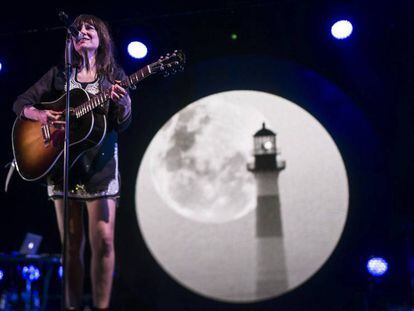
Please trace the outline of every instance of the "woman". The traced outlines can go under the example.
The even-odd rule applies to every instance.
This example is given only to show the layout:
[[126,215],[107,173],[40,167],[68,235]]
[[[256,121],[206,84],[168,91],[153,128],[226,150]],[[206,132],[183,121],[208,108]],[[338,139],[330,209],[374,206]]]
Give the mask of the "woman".
[[[73,40],[73,70],[70,79],[70,88],[82,88],[93,95],[107,88],[111,89],[110,100],[95,113],[105,114],[107,121],[107,132],[101,144],[89,150],[79,158],[69,172],[69,205],[68,209],[69,221],[69,238],[67,260],[68,281],[66,295],[66,307],[71,310],[81,309],[84,271],[83,257],[85,238],[82,210],[86,206],[88,217],[89,238],[91,247],[91,273],[92,297],[95,310],[104,310],[109,308],[114,266],[114,228],[116,207],[120,191],[120,183],[118,170],[117,133],[130,124],[131,114],[131,100],[126,90],[117,83],[125,77],[125,73],[117,66],[113,54],[112,41],[107,27],[101,19],[91,15],[79,15],[73,23],[83,35],[81,40]],[[54,100],[64,93],[66,88],[66,79],[63,67],[55,66],[15,101],[13,108],[18,116],[39,121],[44,124],[62,123],[62,111],[37,110],[33,105],[43,101]],[[62,172],[60,168],[52,171],[48,177],[48,195],[54,202],[61,239],[63,238],[63,211]]]

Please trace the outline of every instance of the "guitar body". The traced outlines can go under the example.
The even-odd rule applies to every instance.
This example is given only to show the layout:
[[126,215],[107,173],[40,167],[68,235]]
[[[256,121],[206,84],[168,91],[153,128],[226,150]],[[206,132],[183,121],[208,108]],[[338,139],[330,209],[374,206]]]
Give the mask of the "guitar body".
[[[17,169],[22,178],[30,182],[46,176],[55,165],[61,166],[63,159],[65,132],[63,127],[52,125],[43,125],[39,122],[22,118],[17,118],[12,128],[12,146]],[[70,167],[88,150],[102,143],[107,129],[107,123],[105,115],[94,110],[110,99],[111,89],[109,88],[91,97],[83,89],[72,89],[69,94],[70,98],[70,122],[69,163]],[[157,73],[162,73],[166,76],[173,74],[178,70],[182,70],[185,62],[185,55],[180,51],[175,51],[170,55],[163,56],[157,61],[144,67],[121,81],[119,85],[126,89],[132,87],[150,75]],[[66,106],[66,94],[55,101],[42,103],[34,107],[43,110],[64,111]]]
[[[29,181],[33,181],[43,177],[57,164],[62,164],[63,159],[65,132],[64,127],[51,125],[43,126],[40,122],[21,118],[17,118],[14,123],[12,131],[12,147],[17,169],[22,178]],[[71,113],[70,122],[69,165],[70,167],[89,149],[99,145],[102,141],[106,133],[106,116],[95,111],[91,111],[81,116],[77,117]],[[72,89],[69,94],[70,98],[70,109],[71,111],[89,100],[89,94],[81,89]],[[38,109],[47,110],[64,111],[66,106],[66,94],[55,101],[42,103],[34,106]]]

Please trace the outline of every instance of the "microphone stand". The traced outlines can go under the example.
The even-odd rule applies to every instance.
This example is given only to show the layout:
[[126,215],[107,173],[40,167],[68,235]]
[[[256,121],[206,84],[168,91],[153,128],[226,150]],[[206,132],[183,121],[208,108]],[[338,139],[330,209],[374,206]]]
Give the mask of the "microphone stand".
[[72,36],[70,31],[68,28],[67,34],[65,50],[66,81],[66,97],[65,120],[65,124],[64,153],[63,176],[64,219],[62,264],[63,268],[63,278],[62,293],[61,310],[64,311],[66,308],[66,293],[68,276],[67,269],[67,253],[69,234],[68,235],[69,221],[68,188],[69,174],[68,176],[69,168],[69,162],[70,126],[70,80],[72,72]]

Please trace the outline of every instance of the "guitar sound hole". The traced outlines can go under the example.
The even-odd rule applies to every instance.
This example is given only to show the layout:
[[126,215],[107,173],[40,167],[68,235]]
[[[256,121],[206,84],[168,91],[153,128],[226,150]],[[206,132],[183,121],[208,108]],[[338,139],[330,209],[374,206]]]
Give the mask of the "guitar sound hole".
[[65,135],[65,131],[62,129],[57,129],[59,130],[55,130],[51,135],[50,139],[53,147],[59,149],[63,148],[64,144]]

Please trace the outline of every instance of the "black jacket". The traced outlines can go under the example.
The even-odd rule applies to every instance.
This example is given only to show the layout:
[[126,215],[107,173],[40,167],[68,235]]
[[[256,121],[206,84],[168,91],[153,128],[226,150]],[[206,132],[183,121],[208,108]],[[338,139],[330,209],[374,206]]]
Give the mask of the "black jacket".
[[[128,127],[131,121],[131,113],[125,119],[120,121],[120,111],[115,103],[110,100],[103,105],[99,112],[106,115],[108,125],[106,135],[102,143],[98,146],[87,151],[76,163],[69,171],[70,190],[76,188],[79,184],[84,185],[88,193],[95,193],[105,191],[110,183],[118,176],[117,149],[118,133],[122,131]],[[23,94],[19,95],[13,105],[13,109],[17,116],[21,116],[23,110],[26,105],[33,105],[43,102],[56,100],[64,93],[66,81],[65,74],[63,66],[54,66]],[[61,189],[62,177],[61,165],[56,165],[49,174],[47,183]],[[110,87],[114,83],[105,77],[100,77],[99,83],[101,91]],[[126,76],[122,69],[117,69],[114,75],[114,80],[123,80]]]

